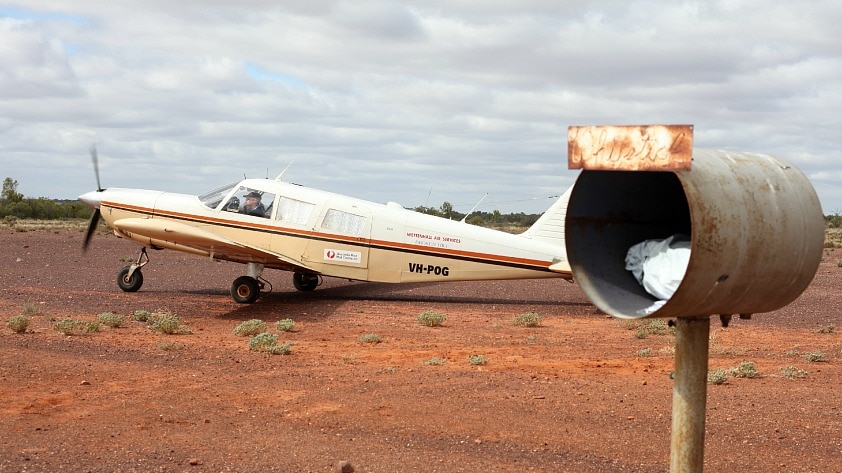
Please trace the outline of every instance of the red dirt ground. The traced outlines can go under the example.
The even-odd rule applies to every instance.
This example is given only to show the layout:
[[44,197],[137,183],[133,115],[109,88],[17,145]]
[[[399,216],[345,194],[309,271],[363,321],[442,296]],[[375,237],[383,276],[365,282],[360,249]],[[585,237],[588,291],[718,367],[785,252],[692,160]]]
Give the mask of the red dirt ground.
[[[289,273],[265,272],[275,289],[252,305],[236,305],[228,295],[229,284],[245,268],[168,251],[152,252],[141,291],[125,294],[116,287],[116,272],[138,253],[137,245],[100,233],[84,256],[80,250],[82,233],[67,230],[16,232],[5,227],[0,229],[0,422],[0,471],[184,471],[197,472],[248,471],[333,472],[339,460],[348,460],[358,472],[668,472],[674,336],[666,334],[637,338],[635,330],[598,312],[576,285],[557,280],[409,285],[390,285],[329,279],[312,294],[294,291]],[[728,329],[712,319],[710,368],[732,368],[752,360],[762,378],[732,378],[724,385],[708,385],[705,471],[772,472],[842,472],[842,266],[842,250],[827,250],[815,280],[801,298],[782,310],[732,322]],[[250,352],[247,339],[232,334],[238,323],[261,318],[283,340],[295,342],[289,356]],[[54,321],[67,317],[93,321],[106,310],[127,316],[123,326],[81,336],[65,336],[53,328]],[[128,318],[137,309],[173,311],[193,333],[166,336]],[[4,325],[12,316],[36,308],[28,332],[18,335]],[[444,327],[422,327],[415,318],[428,309],[447,315]],[[513,326],[515,316],[536,311],[543,319],[537,329]],[[297,323],[292,333],[277,332],[273,322],[290,317]],[[790,365],[806,371],[806,377],[788,380],[779,370]],[[380,344],[360,343],[360,335],[379,334]],[[473,367],[466,358],[483,354],[489,363]],[[808,363],[804,354],[822,352],[825,361]],[[434,358],[447,360],[440,366],[425,363]]]

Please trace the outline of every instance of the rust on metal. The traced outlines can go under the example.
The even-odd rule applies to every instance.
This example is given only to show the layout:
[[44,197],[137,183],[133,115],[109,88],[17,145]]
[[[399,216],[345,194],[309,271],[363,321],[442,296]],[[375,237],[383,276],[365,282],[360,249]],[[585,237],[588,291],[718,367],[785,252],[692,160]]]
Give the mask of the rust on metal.
[[693,125],[638,125],[634,126],[571,126],[568,130],[568,169],[647,171],[674,171],[691,169],[693,142]]

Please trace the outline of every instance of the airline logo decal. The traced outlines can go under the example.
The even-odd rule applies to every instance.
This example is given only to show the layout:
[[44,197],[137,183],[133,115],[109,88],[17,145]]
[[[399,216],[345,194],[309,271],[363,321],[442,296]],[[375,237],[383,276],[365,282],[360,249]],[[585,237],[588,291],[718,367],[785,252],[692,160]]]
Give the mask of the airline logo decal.
[[343,250],[325,249],[324,252],[324,260],[331,262],[338,262],[360,264],[362,259],[362,253],[360,252]]

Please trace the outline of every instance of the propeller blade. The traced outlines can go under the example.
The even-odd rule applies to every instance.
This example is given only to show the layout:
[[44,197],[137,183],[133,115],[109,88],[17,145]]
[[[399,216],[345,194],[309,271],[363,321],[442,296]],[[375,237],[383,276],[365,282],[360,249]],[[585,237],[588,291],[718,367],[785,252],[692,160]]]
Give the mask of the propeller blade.
[[95,143],[94,145],[91,146],[90,151],[92,161],[95,173],[97,184],[97,191],[100,192],[104,190],[101,186],[100,179],[98,164],[98,155]]
[[100,208],[95,208],[90,219],[83,244],[83,251],[86,250],[99,222],[100,214]]

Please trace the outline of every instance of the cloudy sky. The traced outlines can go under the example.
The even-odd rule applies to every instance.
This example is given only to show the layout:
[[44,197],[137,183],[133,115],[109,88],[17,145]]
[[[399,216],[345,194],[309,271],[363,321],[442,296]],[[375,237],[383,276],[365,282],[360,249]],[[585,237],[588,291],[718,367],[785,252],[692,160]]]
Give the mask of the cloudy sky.
[[576,173],[567,169],[567,127],[573,125],[656,124],[694,124],[696,146],[764,152],[789,160],[807,175],[818,192],[825,215],[842,211],[842,3],[837,0],[794,1],[621,1],[373,0],[197,1],[127,0],[91,1],[31,0],[0,4],[0,178],[13,177],[26,197],[73,198],[96,187],[88,150],[94,142],[99,150],[102,184],[107,187],[139,187],[198,194],[243,177],[274,177],[292,162],[286,180],[375,201],[439,207],[446,200],[464,213],[487,193],[482,210],[541,212],[573,181]]

